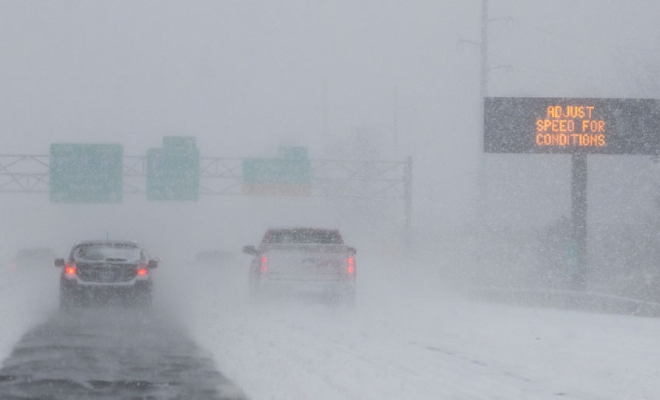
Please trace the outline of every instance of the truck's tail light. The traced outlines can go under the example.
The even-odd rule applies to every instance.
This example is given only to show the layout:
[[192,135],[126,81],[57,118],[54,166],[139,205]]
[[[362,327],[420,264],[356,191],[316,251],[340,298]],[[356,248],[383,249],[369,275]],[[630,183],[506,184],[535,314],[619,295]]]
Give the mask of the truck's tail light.
[[354,274],[355,272],[355,262],[354,257],[349,257],[347,262],[348,264],[347,270],[348,274]]
[[64,271],[65,275],[71,276],[76,275],[77,271],[76,264],[74,263],[66,263],[64,267]]
[[268,270],[268,266],[267,264],[268,260],[266,256],[262,256],[261,259],[261,271],[263,272],[267,272]]
[[137,268],[137,275],[140,276],[144,276],[148,275],[148,264],[139,264]]

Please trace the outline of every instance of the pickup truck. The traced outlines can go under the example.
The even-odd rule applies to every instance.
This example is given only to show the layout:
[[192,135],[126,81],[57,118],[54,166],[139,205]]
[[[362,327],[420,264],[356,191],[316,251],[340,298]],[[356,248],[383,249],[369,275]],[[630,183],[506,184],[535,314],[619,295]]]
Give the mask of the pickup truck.
[[291,295],[306,294],[319,294],[331,299],[353,303],[355,299],[356,273],[355,248],[345,245],[339,230],[307,228],[272,228],[267,230],[259,246],[245,246],[242,252],[255,256],[250,265],[249,278],[249,289],[252,298],[263,297],[266,293]]

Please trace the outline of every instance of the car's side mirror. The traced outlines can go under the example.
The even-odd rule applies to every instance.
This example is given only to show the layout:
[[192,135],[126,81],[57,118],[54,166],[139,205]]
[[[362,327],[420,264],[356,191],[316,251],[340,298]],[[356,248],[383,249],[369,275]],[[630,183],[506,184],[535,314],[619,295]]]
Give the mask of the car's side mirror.
[[159,261],[155,259],[152,259],[148,261],[148,268],[150,269],[154,269],[158,267]]
[[58,258],[54,260],[54,265],[59,268],[60,267],[64,267],[65,263],[65,262],[63,258]]
[[257,255],[257,251],[255,247],[256,246],[244,246],[243,249],[243,253],[253,255]]
[[356,248],[354,247],[348,247],[348,252],[354,255],[356,254]]

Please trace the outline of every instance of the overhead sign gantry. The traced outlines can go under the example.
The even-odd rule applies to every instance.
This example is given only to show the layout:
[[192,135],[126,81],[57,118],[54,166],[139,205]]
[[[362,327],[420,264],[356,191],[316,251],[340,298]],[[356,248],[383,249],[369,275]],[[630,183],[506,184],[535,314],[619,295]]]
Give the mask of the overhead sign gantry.
[[121,145],[94,144],[54,144],[50,154],[0,154],[0,194],[50,193],[52,203],[117,203],[122,201],[124,195],[147,195],[147,200],[170,201],[191,201],[203,196],[304,196],[320,198],[346,198],[371,200],[382,199],[403,200],[406,239],[411,229],[413,164],[411,156],[404,160],[368,160],[308,159],[306,148],[282,147],[278,158],[200,157],[194,141],[186,137],[165,137],[162,148],[152,149],[145,155],[125,155]]

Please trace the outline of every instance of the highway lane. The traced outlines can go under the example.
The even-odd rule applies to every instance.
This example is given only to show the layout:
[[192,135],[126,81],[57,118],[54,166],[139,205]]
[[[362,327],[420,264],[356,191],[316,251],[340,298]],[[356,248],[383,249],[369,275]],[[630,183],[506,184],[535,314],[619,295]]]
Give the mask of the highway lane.
[[212,360],[189,339],[182,327],[173,320],[153,313],[121,308],[91,308],[78,310],[74,313],[57,313],[46,322],[25,334],[0,369],[0,398],[5,399],[181,399],[244,399],[244,394],[217,370]]

